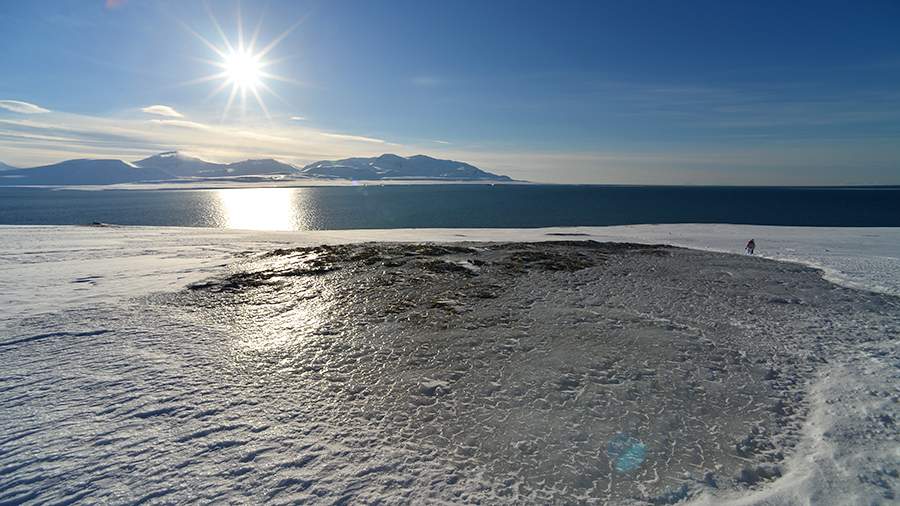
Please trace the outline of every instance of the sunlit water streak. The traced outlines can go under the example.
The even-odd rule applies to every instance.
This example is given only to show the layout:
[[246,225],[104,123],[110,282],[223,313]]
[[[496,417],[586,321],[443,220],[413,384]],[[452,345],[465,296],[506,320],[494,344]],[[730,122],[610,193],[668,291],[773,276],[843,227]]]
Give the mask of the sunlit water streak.
[[291,230],[307,228],[302,219],[302,212],[304,201],[302,194],[292,189],[284,188],[260,188],[258,189],[224,189],[215,191],[218,205],[219,226],[223,228],[261,230]]

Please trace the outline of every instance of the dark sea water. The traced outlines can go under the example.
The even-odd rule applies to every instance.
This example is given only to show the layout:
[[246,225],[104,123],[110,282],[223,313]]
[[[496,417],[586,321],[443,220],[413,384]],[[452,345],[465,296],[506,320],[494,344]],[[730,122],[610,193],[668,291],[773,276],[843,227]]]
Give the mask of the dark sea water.
[[367,186],[201,190],[115,190],[93,191],[23,188],[0,188],[0,224],[88,224],[94,222],[129,225],[217,227],[276,230],[406,228],[591,226],[660,223],[719,223],[808,226],[900,226],[900,187],[856,188],[633,187],[542,185],[419,185],[383,186]]

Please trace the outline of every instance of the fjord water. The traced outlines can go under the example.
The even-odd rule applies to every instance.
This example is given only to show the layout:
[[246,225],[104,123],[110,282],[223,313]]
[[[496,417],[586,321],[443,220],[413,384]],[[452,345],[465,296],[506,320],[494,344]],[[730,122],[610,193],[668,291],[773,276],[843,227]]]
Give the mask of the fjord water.
[[900,187],[811,188],[666,187],[532,185],[365,185],[328,187],[223,189],[209,190],[115,190],[93,191],[39,188],[0,188],[0,225],[56,225],[101,223],[154,226],[191,226],[240,229],[279,230],[375,229],[390,228],[517,228],[556,226],[593,226],[656,223],[718,223],[809,226],[900,226]]

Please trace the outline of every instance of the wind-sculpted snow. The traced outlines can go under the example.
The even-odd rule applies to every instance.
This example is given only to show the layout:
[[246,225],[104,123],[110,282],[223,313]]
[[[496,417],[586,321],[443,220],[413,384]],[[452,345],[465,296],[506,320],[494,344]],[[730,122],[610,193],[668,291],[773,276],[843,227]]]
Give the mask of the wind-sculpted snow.
[[[705,493],[741,495],[764,489],[785,472],[812,413],[821,409],[816,383],[833,359],[898,340],[900,304],[896,298],[831,285],[814,269],[774,261],[661,246],[584,242],[545,243],[365,244],[287,248],[247,254],[224,273],[177,292],[127,300],[108,306],[10,320],[0,340],[0,503],[110,502],[115,503],[227,502],[420,503],[673,503]],[[886,498],[897,484],[897,468],[860,467],[861,494],[870,499]],[[869,437],[888,443],[897,439],[896,402],[874,405]]]

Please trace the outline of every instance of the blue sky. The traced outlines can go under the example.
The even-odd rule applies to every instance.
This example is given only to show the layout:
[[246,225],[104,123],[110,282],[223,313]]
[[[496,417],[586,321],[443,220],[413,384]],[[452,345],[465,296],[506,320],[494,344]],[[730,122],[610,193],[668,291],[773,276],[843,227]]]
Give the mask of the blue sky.
[[[0,160],[23,167],[77,157],[112,157],[133,160],[161,150],[178,149],[219,161],[269,156],[300,164],[319,159],[390,152],[455,157],[517,178],[553,182],[691,184],[900,184],[900,2],[708,2],[642,1],[617,2],[453,1],[176,2],[75,0],[0,3],[0,148]],[[239,101],[224,114],[230,88],[209,96],[224,80],[195,81],[222,71],[211,62],[222,60],[202,39],[224,49],[215,20],[233,45],[238,41],[239,12],[247,42],[259,25],[258,49],[286,34],[263,58],[266,72],[284,79],[260,78],[268,89],[259,89],[268,115],[250,94],[244,109]]]

